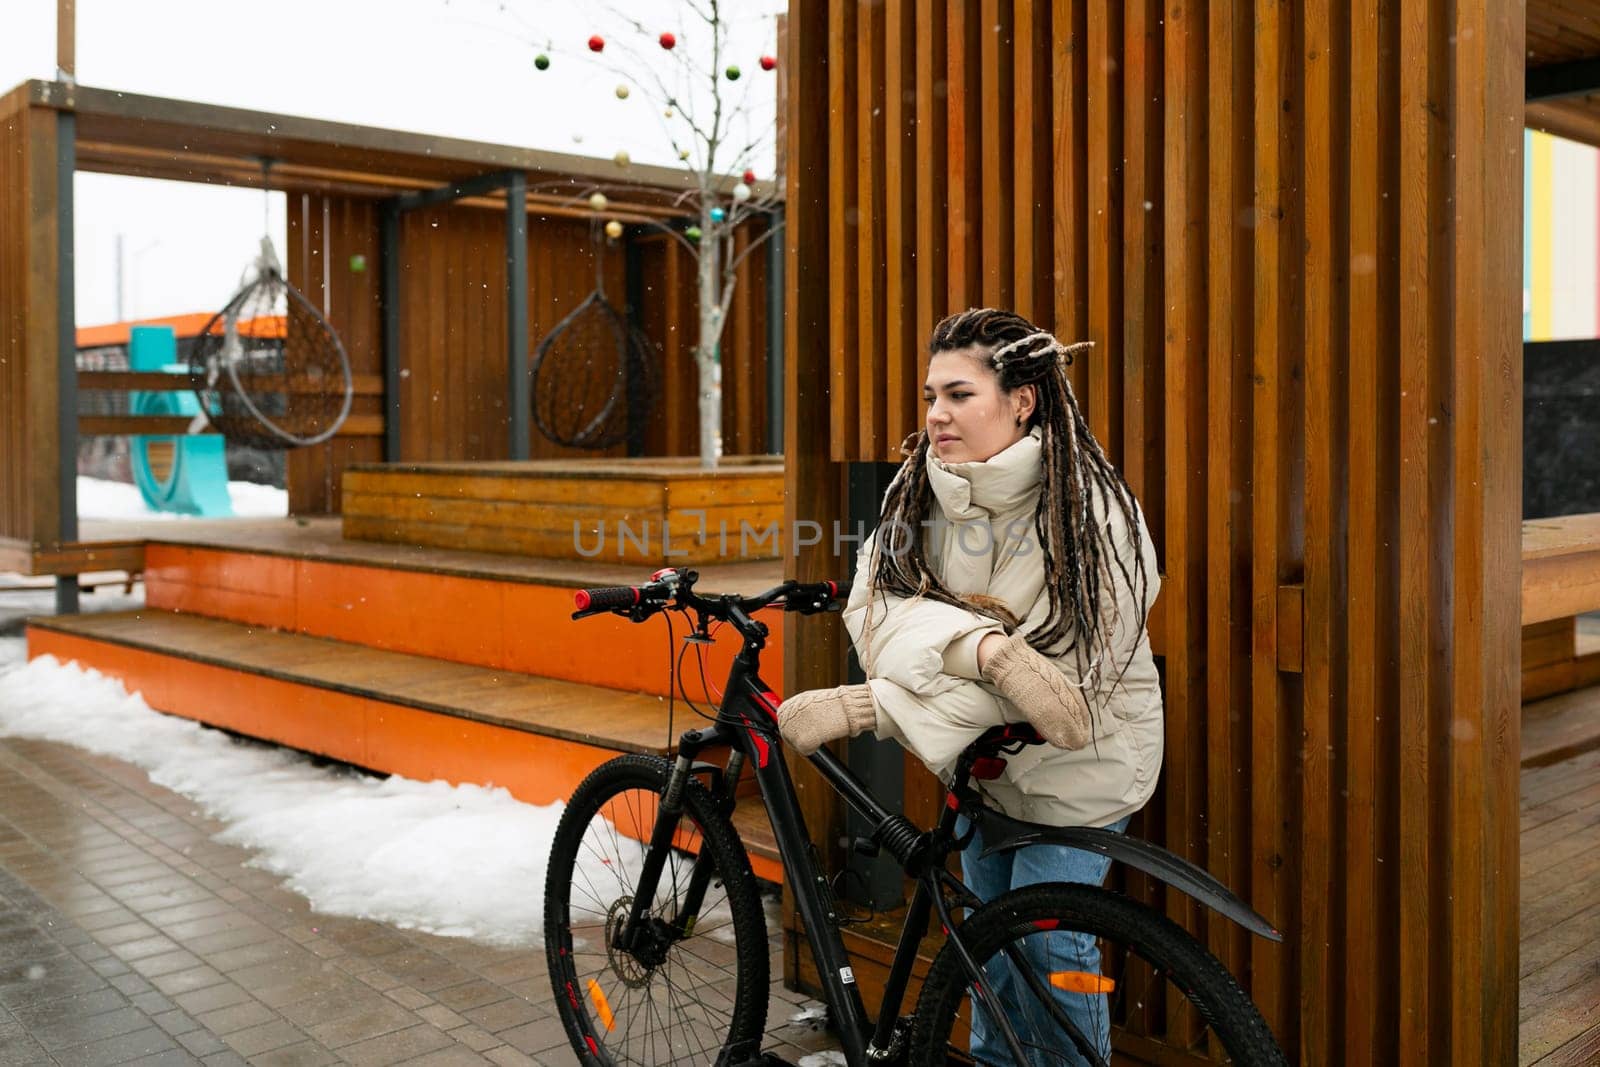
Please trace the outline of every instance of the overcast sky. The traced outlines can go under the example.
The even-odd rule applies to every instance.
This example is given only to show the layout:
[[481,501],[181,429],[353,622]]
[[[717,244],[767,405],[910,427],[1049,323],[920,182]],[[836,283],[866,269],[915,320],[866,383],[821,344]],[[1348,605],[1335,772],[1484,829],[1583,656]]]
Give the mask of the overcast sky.
[[[663,128],[664,116],[649,74],[669,76],[674,69],[654,41],[662,29],[676,33],[680,49],[710,55],[704,26],[681,0],[624,0],[615,6],[650,30],[643,36],[620,16],[579,0],[165,0],[77,0],[77,79],[84,85],[611,159],[620,148],[638,162],[680,165]],[[233,291],[262,234],[264,197],[261,192],[80,173],[76,181],[78,323],[86,326],[116,318],[116,247],[121,234],[125,275],[121,296],[125,318],[217,309]],[[775,14],[786,6],[781,0],[743,0],[722,5],[733,12],[727,62],[742,70],[730,99],[746,101],[748,137],[773,127],[775,78],[759,69],[760,55],[775,52]],[[52,78],[55,70],[56,0],[0,0],[0,93],[29,78]],[[284,210],[281,196],[272,196],[268,229],[282,244]],[[609,43],[599,61],[586,49],[587,38],[598,31]],[[538,72],[532,62],[538,53],[549,55],[550,69]],[[770,150],[754,168],[766,177],[772,166]],[[624,81],[632,91],[624,101],[615,92]]]

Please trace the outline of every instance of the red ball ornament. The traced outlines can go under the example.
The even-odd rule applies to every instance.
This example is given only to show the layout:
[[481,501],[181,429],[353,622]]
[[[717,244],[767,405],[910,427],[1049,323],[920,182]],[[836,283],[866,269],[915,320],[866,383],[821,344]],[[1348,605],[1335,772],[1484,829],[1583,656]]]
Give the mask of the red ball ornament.
[[670,50],[675,47],[676,41],[674,34],[667,32],[663,32],[658,39],[661,49]]
[[776,57],[769,55],[762,55],[759,60],[761,68],[765,71],[773,71],[777,65],[777,61]]
[[752,169],[748,169],[743,172],[742,179],[748,185],[753,185],[757,179],[756,173]]
[[590,50],[597,53],[603,51],[605,44],[604,38],[598,34],[590,37],[587,42]]

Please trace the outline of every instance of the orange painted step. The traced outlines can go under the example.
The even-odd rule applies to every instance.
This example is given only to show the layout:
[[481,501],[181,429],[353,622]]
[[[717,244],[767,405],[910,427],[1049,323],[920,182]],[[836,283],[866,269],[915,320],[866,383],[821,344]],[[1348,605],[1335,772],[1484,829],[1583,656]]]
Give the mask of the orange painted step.
[[[146,603],[150,608],[181,612],[472,665],[665,697],[669,692],[669,650],[665,621],[638,624],[608,615],[573,622],[573,586],[502,576],[451,573],[267,553],[153,542],[146,547]],[[770,610],[760,616],[772,632],[763,656],[763,676],[776,690],[783,676],[783,612]],[[725,628],[705,657],[705,676],[713,687],[721,684],[739,647],[737,636]],[[696,703],[709,700],[692,652],[684,661],[684,688]],[[676,635],[684,634],[683,619],[673,617]],[[648,575],[629,571],[637,582]]]
[[[50,654],[120,679],[130,691],[138,691],[152,708],[370,769],[417,779],[503,786],[520,799],[537,805],[565,800],[590,771],[621,752],[667,755],[670,739],[696,723],[693,714],[679,700],[669,736],[666,699],[486,668],[179,613],[148,610],[36,619],[28,627],[29,657]],[[759,800],[751,797],[736,814],[758,877],[780,882],[781,869]]]

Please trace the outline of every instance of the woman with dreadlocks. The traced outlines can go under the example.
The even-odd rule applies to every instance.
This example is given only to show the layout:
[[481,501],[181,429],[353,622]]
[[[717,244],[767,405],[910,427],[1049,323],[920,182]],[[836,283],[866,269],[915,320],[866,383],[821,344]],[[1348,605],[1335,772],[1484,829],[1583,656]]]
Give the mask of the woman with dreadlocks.
[[[1009,757],[1001,778],[979,784],[990,801],[1012,817],[1045,824],[1100,826],[1121,832],[1154,791],[1163,751],[1163,704],[1145,625],[1159,586],[1157,563],[1137,501],[1095,440],[1076,402],[1065,368],[1086,345],[1066,346],[1016,313],[976,308],[943,319],[930,339],[926,427],[907,442],[905,462],[887,490],[877,531],[864,542],[844,619],[868,682],[795,695],[780,707],[779,724],[786,741],[806,755],[824,743],[868,730],[900,741],[946,781],[959,753],[991,726],[1026,720],[1049,742]],[[964,881],[984,901],[1036,882],[1104,882],[1109,859],[1045,843],[982,859],[980,839],[963,852]],[[1081,1032],[1110,1054],[1109,1025],[1100,998],[1061,997]],[[972,1054],[981,1063],[1010,1062],[1000,1038],[979,1011],[973,1025]],[[1020,1017],[1011,1021],[1024,1041],[1059,1051],[1071,1046]],[[1060,932],[1050,950],[1097,956],[1092,939]],[[997,990],[1002,1003],[1024,1003],[1012,990]]]

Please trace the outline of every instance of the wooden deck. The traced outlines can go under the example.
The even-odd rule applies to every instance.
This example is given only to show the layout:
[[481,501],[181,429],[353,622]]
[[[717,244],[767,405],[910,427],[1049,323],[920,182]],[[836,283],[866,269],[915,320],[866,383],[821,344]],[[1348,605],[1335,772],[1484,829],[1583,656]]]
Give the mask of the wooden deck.
[[1527,706],[1524,710],[1524,760],[1521,778],[1521,849],[1519,1063],[1547,1067],[1600,1064],[1600,688],[1589,688]]

